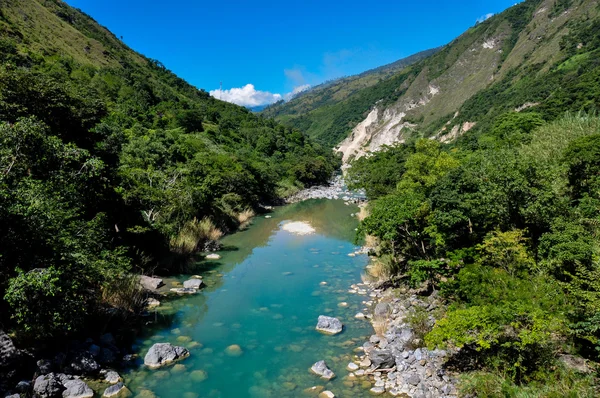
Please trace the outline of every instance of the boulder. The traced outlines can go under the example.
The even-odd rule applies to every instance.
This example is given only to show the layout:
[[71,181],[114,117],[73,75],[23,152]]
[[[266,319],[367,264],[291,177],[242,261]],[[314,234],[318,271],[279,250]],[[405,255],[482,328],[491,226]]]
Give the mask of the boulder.
[[93,390],[84,382],[78,379],[69,380],[64,383],[65,390],[61,393],[63,398],[93,398],[94,394]]
[[188,288],[199,289],[204,285],[203,281],[200,279],[189,279],[183,283],[184,288]]
[[103,397],[107,398],[114,397],[127,397],[131,396],[131,393],[127,387],[121,382],[118,383],[107,388],[105,390],[102,396]]
[[104,375],[104,381],[105,381],[111,384],[115,384],[121,381],[123,381],[122,380],[119,374],[116,371],[110,370],[103,371],[100,373]]
[[23,380],[18,383],[15,388],[16,391],[23,394],[26,394],[31,390],[32,386],[32,382],[28,380]]
[[186,348],[178,346],[174,346],[169,343],[157,343],[152,346],[144,358],[144,364],[150,368],[155,369],[178,360],[183,359],[190,355],[189,351]]
[[18,357],[18,351],[14,344],[8,335],[1,330],[0,331],[0,368],[8,365]]
[[74,374],[81,375],[85,374],[86,375],[95,374],[100,370],[100,366],[95,360],[91,353],[87,351],[81,351],[74,356],[69,362],[70,367]]
[[341,333],[343,329],[343,325],[339,319],[332,317],[324,316],[322,315],[318,317],[318,324],[317,322],[316,330],[324,333],[333,335]]
[[369,358],[372,364],[376,368],[387,369],[392,368],[395,364],[395,358],[390,350],[372,350],[369,354]]
[[65,388],[61,382],[59,377],[53,373],[48,373],[50,374],[40,376],[36,378],[34,385],[34,396],[41,398],[57,398],[62,396],[62,393]]
[[150,277],[145,275],[141,275],[140,278],[140,285],[144,288],[148,290],[154,291],[164,285],[163,280],[159,278]]
[[335,376],[334,372],[330,370],[324,360],[321,360],[321,361],[314,363],[310,369],[311,371],[319,376],[324,379],[329,380],[330,380],[335,377]]

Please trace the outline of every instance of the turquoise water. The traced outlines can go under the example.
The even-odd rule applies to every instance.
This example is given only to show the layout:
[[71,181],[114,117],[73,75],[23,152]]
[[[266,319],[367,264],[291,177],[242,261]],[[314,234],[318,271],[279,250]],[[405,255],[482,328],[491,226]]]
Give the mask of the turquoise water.
[[[126,384],[139,397],[301,397],[304,389],[317,385],[323,386],[340,396],[363,396],[365,386],[359,386],[346,379],[346,367],[355,349],[373,332],[368,321],[355,319],[353,315],[363,310],[365,297],[348,293],[351,284],[359,282],[368,260],[366,256],[348,257],[356,248],[352,241],[357,222],[351,215],[358,207],[344,205],[343,201],[313,200],[277,209],[269,220],[259,215],[249,228],[225,238],[221,261],[199,262],[193,273],[203,275],[207,287],[196,295],[164,300],[154,316],[155,323],[150,325],[135,347],[140,357],[137,366],[124,376]],[[190,348],[191,356],[176,364],[156,370],[145,369],[141,362],[149,347],[156,342],[169,342]],[[338,317],[345,325],[344,333],[334,336],[326,336],[315,331],[316,319],[322,314]],[[281,224],[287,221],[306,221],[316,230],[316,234],[300,236],[281,230]],[[324,358],[337,377],[328,383],[307,371],[312,364]],[[225,352],[229,345],[239,345],[241,352]],[[181,275],[175,280],[183,281],[191,275]],[[168,289],[175,282],[167,279]]]

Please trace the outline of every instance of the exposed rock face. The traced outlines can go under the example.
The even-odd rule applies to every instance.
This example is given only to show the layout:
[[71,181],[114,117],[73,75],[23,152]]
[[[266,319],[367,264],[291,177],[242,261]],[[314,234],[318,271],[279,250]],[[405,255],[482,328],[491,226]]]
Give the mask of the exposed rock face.
[[188,288],[199,289],[204,285],[203,281],[200,279],[192,279],[185,281],[183,284],[184,288]]
[[144,358],[144,364],[149,367],[155,369],[175,361],[183,359],[190,355],[189,351],[186,348],[178,346],[174,346],[169,343],[157,343],[152,346]]
[[34,386],[34,396],[41,398],[57,398],[62,397],[62,393],[65,389],[59,377],[53,373],[48,374],[39,376],[35,381]]
[[140,283],[142,287],[148,290],[154,291],[164,285],[163,280],[159,278],[150,277],[148,276],[143,275],[141,276],[140,277]]
[[321,315],[318,319],[318,324],[317,322],[316,330],[328,334],[334,335],[342,332],[343,328],[343,325],[339,319],[331,317]]
[[76,379],[65,381],[64,385],[65,389],[62,393],[62,398],[93,398],[94,394],[93,390],[85,383],[83,381]]
[[314,363],[310,370],[319,376],[324,379],[329,380],[333,379],[335,376],[334,372],[330,370],[324,360]]

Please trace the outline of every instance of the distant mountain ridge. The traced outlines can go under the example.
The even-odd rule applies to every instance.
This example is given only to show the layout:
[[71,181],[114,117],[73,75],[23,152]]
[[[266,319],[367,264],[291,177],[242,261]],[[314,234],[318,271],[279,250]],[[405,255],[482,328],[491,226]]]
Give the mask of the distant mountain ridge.
[[307,94],[289,103],[268,108],[262,113],[284,123],[302,129],[328,146],[337,146],[347,160],[398,142],[403,142],[416,134],[434,137],[446,143],[489,127],[499,115],[508,112],[538,112],[548,121],[567,111],[598,110],[598,48],[600,6],[597,0],[526,0],[471,28],[440,50],[375,82],[346,90],[347,95],[336,97],[336,89],[353,83],[341,80],[322,92],[319,96]]

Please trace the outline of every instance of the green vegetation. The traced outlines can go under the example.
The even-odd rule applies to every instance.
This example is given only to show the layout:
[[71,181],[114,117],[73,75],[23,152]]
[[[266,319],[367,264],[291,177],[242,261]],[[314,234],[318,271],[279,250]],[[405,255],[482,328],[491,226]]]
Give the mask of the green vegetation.
[[205,244],[247,222],[260,203],[266,203],[308,185],[325,182],[339,164],[330,152],[311,142],[304,134],[253,114],[240,107],[215,100],[165,69],[160,63],[135,53],[87,16],[57,0],[11,2],[0,0],[0,224],[0,324],[23,332],[18,336],[42,339],[63,338],[103,318],[95,315],[115,312],[103,310],[114,307],[125,316],[138,310],[143,303],[131,273],[174,270]]
[[[342,79],[319,88],[315,93],[307,93],[287,103],[279,103],[263,112],[287,125],[301,129],[331,148],[347,137],[354,127],[376,106],[382,112],[391,108],[394,114],[405,113],[403,121],[413,123],[417,127],[403,130],[403,138],[410,140],[420,136],[440,136],[457,127],[462,140],[472,140],[483,132],[489,132],[498,122],[497,118],[509,112],[535,113],[546,122],[562,117],[565,111],[598,111],[600,42],[600,19],[598,5],[589,0],[558,0],[550,8],[540,0],[526,0],[471,28],[443,48],[390,73],[369,84],[360,85],[361,77]],[[459,131],[466,122],[471,125],[468,132]]]
[[390,147],[389,152],[355,162],[365,171],[372,165],[374,170],[403,170],[399,179],[389,179],[386,187],[377,174],[360,173],[353,181],[356,187],[378,187],[374,194],[388,192],[370,203],[370,214],[361,224],[359,231],[383,240],[380,250],[388,259],[391,255],[398,273],[391,278],[417,286],[425,282],[440,290],[449,303],[448,311],[425,337],[428,346],[457,347],[476,364],[464,378],[463,391],[491,396],[564,396],[557,392],[576,389],[565,396],[593,396],[595,378],[564,367],[558,359],[561,354],[580,355],[597,363],[600,353],[600,329],[598,325],[598,311],[600,307],[600,247],[598,239],[600,220],[600,118],[588,114],[567,115],[554,122],[542,124],[538,115],[508,113],[500,117],[492,130],[477,135],[477,146],[456,144],[444,147],[434,141],[422,139],[413,148]]

